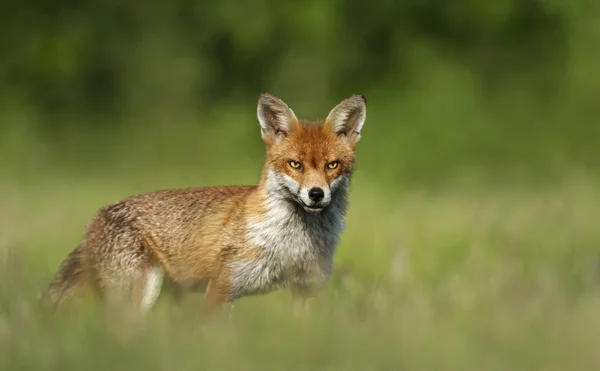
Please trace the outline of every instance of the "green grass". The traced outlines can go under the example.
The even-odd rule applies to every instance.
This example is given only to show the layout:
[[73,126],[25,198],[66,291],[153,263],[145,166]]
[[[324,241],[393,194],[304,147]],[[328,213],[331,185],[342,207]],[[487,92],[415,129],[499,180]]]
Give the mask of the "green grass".
[[[199,316],[202,295],[192,294],[177,308],[165,294],[146,321],[138,321],[128,312],[113,318],[94,306],[79,312],[47,316],[38,307],[36,298],[64,256],[78,243],[85,225],[98,207],[128,195],[159,188],[216,183],[253,182],[261,159],[225,160],[223,168],[213,168],[211,174],[192,174],[185,168],[141,169],[94,174],[92,170],[52,171],[59,167],[24,169],[25,177],[4,178],[0,186],[0,370],[357,370],[594,370],[599,363],[600,323],[600,292],[598,288],[600,183],[579,173],[564,177],[564,181],[542,188],[511,185],[496,186],[473,179],[434,189],[383,187],[359,168],[354,179],[347,227],[336,259],[340,270],[315,301],[308,319],[294,319],[287,291],[237,301],[230,322],[226,314],[206,324]],[[122,158],[121,169],[133,169],[144,160]]]

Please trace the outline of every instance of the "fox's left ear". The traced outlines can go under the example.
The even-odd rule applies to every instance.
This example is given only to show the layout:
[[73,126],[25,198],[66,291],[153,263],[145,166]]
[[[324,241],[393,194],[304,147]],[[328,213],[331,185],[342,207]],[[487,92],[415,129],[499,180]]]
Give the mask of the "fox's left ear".
[[366,99],[363,95],[355,94],[339,103],[338,105],[331,110],[325,122],[325,124],[330,126],[338,135],[345,135],[350,145],[354,145],[360,140],[362,128],[366,119]]

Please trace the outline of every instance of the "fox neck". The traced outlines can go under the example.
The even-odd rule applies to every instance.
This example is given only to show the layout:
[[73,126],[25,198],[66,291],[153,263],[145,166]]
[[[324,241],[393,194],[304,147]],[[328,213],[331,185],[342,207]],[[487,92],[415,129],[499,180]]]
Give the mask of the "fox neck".
[[347,184],[340,185],[328,206],[319,213],[312,214],[304,210],[291,196],[275,173],[265,168],[261,181],[247,199],[246,228],[246,241],[250,246],[259,249],[260,253],[254,260],[237,262],[232,265],[234,272],[233,297],[257,293],[264,293],[283,286],[306,288],[330,276],[333,268],[333,256],[343,228],[346,205]]

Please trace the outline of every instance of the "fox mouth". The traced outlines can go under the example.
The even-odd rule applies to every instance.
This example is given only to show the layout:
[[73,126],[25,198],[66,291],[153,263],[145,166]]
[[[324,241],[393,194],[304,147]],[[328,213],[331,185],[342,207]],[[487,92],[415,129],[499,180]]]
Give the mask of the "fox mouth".
[[309,212],[314,213],[322,211],[325,208],[316,205],[314,206],[310,206],[302,205],[305,210]]
[[320,212],[324,209],[326,205],[321,205],[317,204],[313,205],[308,205],[305,203],[300,199],[298,199],[297,202],[301,205],[304,210],[310,213],[316,213]]

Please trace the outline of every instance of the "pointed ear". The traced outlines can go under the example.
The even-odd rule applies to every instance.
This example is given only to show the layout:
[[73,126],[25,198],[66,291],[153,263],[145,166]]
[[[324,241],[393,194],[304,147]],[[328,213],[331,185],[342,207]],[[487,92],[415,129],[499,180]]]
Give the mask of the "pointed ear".
[[257,115],[260,125],[262,138],[267,144],[271,144],[276,141],[280,140],[282,136],[287,136],[291,131],[298,121],[294,113],[287,105],[287,104],[277,97],[267,93],[262,93],[259,97],[257,111]]
[[366,99],[363,95],[355,94],[339,103],[338,105],[331,110],[325,122],[328,125],[339,135],[345,135],[348,141],[352,146],[360,140],[362,128],[366,119]]

